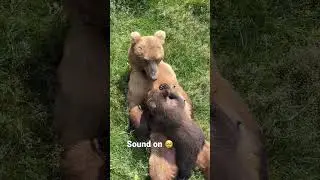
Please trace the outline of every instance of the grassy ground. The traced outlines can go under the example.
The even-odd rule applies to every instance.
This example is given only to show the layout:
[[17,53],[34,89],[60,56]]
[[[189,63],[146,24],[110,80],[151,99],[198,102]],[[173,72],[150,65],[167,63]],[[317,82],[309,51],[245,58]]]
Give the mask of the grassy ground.
[[62,36],[64,28],[60,14],[61,10],[60,6],[56,2],[49,0],[46,1],[36,0],[30,1],[1,1],[0,6],[0,130],[0,179],[51,179],[57,176],[57,156],[59,152],[59,148],[54,140],[52,128],[51,108],[52,102],[51,100],[52,90],[51,86],[54,75],[53,71],[55,60],[60,59],[61,51]]
[[[163,1],[111,1],[111,57],[110,114],[111,141],[110,145],[111,153],[111,179],[144,179],[148,173],[148,155],[145,149],[137,149],[127,148],[126,142],[132,138],[126,132],[128,125],[128,119],[125,95],[125,89],[127,85],[126,79],[128,70],[128,60],[127,56],[130,43],[130,32],[137,31],[144,35],[151,35],[157,30],[163,30],[167,33],[167,37],[165,47],[165,59],[173,68],[177,74],[178,79],[192,99],[195,107],[195,119],[205,131],[208,138],[209,134],[209,57],[210,53],[209,48],[209,4],[205,1],[186,1],[182,2],[170,0]],[[191,179],[202,179],[201,175],[198,171]]]
[[320,179],[320,104],[320,31],[319,27],[320,13],[319,2],[308,0],[304,1],[290,0],[279,1],[275,0],[268,1],[264,0],[229,1],[215,0],[213,8],[214,18],[212,25],[218,64],[224,76],[229,79],[245,99],[264,130],[269,159],[270,179],[275,180],[281,179],[308,180]]

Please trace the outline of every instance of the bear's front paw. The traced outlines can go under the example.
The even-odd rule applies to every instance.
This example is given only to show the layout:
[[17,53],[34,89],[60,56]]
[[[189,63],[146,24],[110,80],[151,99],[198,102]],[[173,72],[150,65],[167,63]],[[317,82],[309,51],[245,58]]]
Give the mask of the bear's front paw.
[[166,90],[170,89],[170,86],[168,84],[164,83],[159,86],[159,90],[165,90],[166,88]]

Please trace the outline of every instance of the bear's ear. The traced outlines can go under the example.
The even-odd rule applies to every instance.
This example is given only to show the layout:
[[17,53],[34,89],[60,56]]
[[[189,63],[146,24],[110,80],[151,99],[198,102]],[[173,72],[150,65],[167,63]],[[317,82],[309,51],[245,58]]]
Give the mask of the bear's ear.
[[131,36],[131,42],[132,44],[136,43],[140,40],[141,36],[140,33],[136,32],[132,32],[130,36]]
[[164,44],[166,36],[166,33],[164,31],[160,30],[156,32],[155,32],[154,36],[155,36],[160,39],[162,44]]

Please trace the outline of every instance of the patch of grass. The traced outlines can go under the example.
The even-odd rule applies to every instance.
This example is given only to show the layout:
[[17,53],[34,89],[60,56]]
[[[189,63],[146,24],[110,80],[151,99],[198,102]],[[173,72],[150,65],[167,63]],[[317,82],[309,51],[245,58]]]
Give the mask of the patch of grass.
[[61,14],[61,8],[60,4],[53,0],[45,1],[35,0],[33,1],[2,1],[0,7],[0,105],[0,179],[54,179],[58,177],[58,157],[60,149],[54,139],[52,124],[52,85],[54,77],[54,68],[56,61],[60,59],[61,51],[61,46],[63,38],[64,23]]
[[[128,50],[130,43],[130,32],[137,31],[144,35],[151,35],[158,30],[164,30],[167,35],[165,47],[165,61],[171,65],[175,71],[178,79],[181,83],[186,91],[190,96],[194,104],[195,119],[205,132],[208,139],[209,137],[209,64],[209,7],[208,1],[191,1],[181,2],[168,0],[156,1],[127,1],[115,0],[111,2],[111,76],[110,83],[110,129],[111,169],[110,171],[112,179],[132,179],[136,176],[143,180],[148,174],[148,153],[143,149],[137,149],[127,148],[127,140],[134,138],[127,134],[128,120],[127,108],[125,90],[127,87],[126,77],[128,72]],[[202,179],[202,175],[197,171],[191,179]]]
[[297,1],[293,0],[275,1],[255,0],[229,1],[215,0],[213,6],[213,20],[212,27],[217,61],[223,75],[232,82],[236,89],[246,101],[261,125],[265,135],[268,155],[270,179],[319,179],[320,175],[320,132],[320,113],[319,109],[320,99],[320,51],[319,44],[320,32],[319,25],[320,13],[319,2],[311,1]]

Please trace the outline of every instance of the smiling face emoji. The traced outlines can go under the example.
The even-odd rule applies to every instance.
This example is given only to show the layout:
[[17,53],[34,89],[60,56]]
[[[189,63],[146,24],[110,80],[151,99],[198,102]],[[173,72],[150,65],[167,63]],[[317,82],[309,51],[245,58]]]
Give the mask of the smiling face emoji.
[[166,148],[170,149],[171,148],[173,147],[173,142],[170,140],[166,140],[165,144]]

